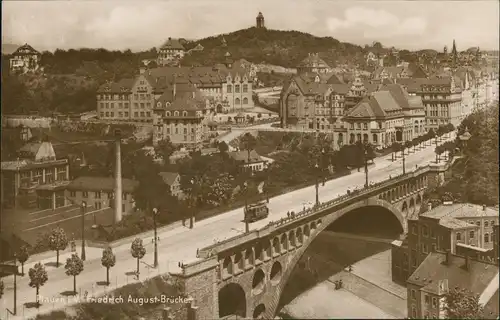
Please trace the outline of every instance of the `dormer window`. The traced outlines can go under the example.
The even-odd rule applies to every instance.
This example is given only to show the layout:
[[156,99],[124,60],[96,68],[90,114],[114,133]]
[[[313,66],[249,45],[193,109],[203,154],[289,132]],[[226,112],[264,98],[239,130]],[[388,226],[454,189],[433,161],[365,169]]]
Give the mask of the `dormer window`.
[[179,116],[179,112],[177,111],[175,111],[174,114],[175,117],[178,117]]
[[228,75],[227,80],[228,83],[232,82],[232,78],[229,76]]
[[184,118],[185,117],[188,115],[187,111],[184,111],[183,114]]
[[157,108],[158,106],[160,109],[161,105],[161,102],[158,102],[157,104]]
[[170,117],[171,114],[170,111],[166,111],[166,113],[165,113],[167,117]]
[[320,77],[318,76],[315,77],[315,82],[318,83],[320,82]]

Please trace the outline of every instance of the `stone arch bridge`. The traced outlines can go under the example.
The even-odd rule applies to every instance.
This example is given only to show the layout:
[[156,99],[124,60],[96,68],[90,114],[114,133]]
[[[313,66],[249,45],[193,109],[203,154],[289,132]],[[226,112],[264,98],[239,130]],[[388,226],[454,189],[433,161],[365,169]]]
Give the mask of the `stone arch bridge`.
[[413,214],[418,214],[422,203],[423,192],[442,183],[450,171],[451,163],[442,165],[430,165],[385,181],[346,196],[339,197],[314,208],[296,214],[294,218],[287,218],[272,222],[264,228],[246,233],[202,249],[198,252],[198,260],[184,266],[181,274],[171,274],[183,283],[184,292],[193,299],[190,315],[190,319],[213,319],[238,316],[242,318],[257,318],[270,319],[275,317],[282,292],[293,269],[310,244],[320,232],[337,219],[355,209],[367,206],[381,206],[392,212],[406,233],[407,227],[407,219]]

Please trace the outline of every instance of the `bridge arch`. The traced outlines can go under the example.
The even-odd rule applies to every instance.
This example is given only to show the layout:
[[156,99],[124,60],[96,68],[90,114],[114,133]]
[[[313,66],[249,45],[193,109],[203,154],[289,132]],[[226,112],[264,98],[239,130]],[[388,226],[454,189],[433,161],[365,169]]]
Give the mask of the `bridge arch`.
[[246,315],[247,304],[244,290],[239,284],[235,283],[227,283],[218,293],[219,309],[219,318],[231,315],[239,316],[244,318]]
[[[407,227],[405,216],[400,211],[388,202],[380,199],[371,198],[364,201],[361,201],[346,207],[338,211],[329,214],[316,221],[316,229],[312,232],[311,232],[309,237],[303,241],[303,245],[298,247],[283,273],[281,281],[277,287],[275,293],[277,296],[277,301],[280,301],[283,290],[284,289],[293,270],[300,259],[307,249],[309,245],[316,237],[319,234],[331,224],[344,215],[356,209],[373,206],[382,207],[388,210],[396,217],[405,232]],[[266,318],[274,318],[276,310],[265,310]],[[300,228],[298,228],[296,232],[292,231],[288,232],[289,237],[295,236]]]

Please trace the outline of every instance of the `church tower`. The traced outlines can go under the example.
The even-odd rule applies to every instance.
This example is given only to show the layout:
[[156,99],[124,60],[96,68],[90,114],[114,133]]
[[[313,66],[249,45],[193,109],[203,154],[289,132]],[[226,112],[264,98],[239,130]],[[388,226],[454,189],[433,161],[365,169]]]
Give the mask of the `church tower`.
[[458,60],[458,55],[456,47],[455,39],[453,40],[452,53],[452,57],[454,66],[457,66]]
[[265,22],[264,17],[262,13],[263,12],[259,12],[258,16],[256,18],[256,27],[259,28],[265,28]]

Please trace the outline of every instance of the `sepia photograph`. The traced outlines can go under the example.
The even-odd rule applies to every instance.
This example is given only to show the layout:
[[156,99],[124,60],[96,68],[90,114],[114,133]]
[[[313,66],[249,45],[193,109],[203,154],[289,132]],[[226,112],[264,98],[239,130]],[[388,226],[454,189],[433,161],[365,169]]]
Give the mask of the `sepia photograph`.
[[500,2],[492,0],[379,1],[359,0],[33,0],[2,0],[1,87],[0,320],[198,320],[235,319],[499,319],[499,98]]

